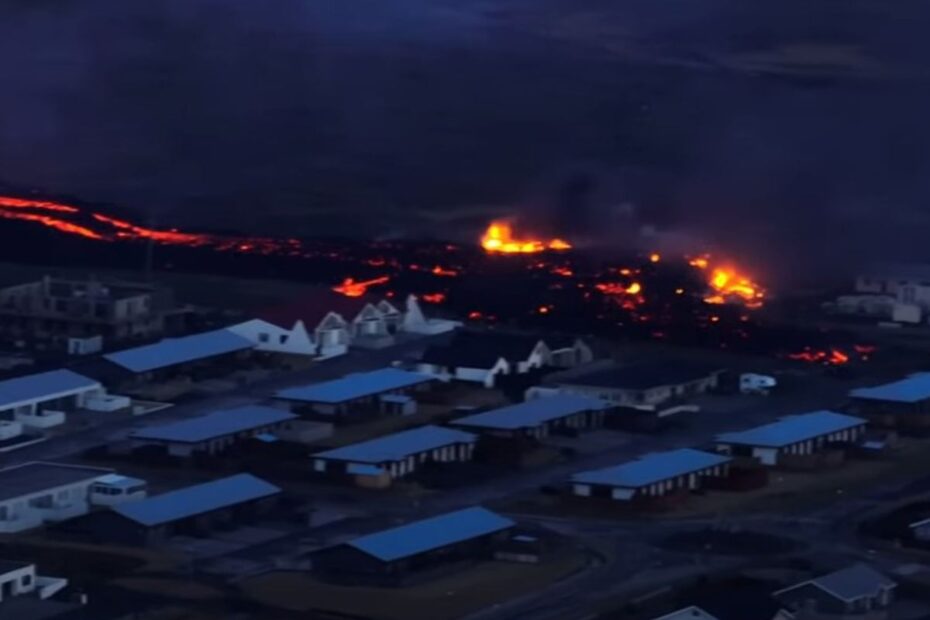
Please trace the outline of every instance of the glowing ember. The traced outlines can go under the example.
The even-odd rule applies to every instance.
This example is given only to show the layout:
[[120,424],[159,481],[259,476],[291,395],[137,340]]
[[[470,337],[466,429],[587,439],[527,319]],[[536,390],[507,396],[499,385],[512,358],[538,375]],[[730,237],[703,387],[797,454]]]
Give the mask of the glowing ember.
[[814,349],[811,347],[805,347],[802,351],[793,353],[786,355],[789,359],[811,363],[818,363],[833,366],[839,366],[847,364],[850,360],[850,356],[838,349],[834,348],[827,350]]
[[507,254],[520,253],[538,253],[547,250],[564,250],[571,249],[572,245],[562,239],[555,239],[544,241],[535,239],[521,240],[514,237],[512,228],[510,224],[502,221],[496,221],[491,223],[481,238],[481,245],[484,250],[491,253],[503,253]]
[[364,296],[367,292],[369,287],[386,283],[389,281],[390,277],[384,276],[377,278],[358,282],[351,278],[347,278],[339,285],[332,288],[332,290],[348,297],[359,297]]
[[444,277],[455,277],[459,275],[457,271],[449,269],[444,268],[436,264],[431,271],[432,274],[437,276]]
[[421,299],[425,302],[435,304],[443,303],[446,299],[446,295],[443,293],[430,293],[428,294],[422,294]]
[[661,255],[657,253],[651,253],[649,257],[649,261],[652,263],[657,263],[661,261]]

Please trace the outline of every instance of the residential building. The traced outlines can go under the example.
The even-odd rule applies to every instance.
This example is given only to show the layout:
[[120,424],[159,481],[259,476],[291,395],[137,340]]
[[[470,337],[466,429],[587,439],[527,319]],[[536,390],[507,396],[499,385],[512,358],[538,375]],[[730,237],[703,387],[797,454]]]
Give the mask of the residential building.
[[[456,333],[449,344],[429,347],[418,363],[417,370],[437,377],[445,381],[454,380],[481,384],[489,388],[494,387],[501,376],[511,374],[525,374],[548,365],[551,361],[551,351],[541,336],[504,332],[463,330]],[[565,343],[561,341],[562,351],[561,361],[567,362],[570,354],[565,351]]]
[[[0,559],[0,618],[6,618],[5,610],[10,602],[19,597],[31,597],[43,600],[55,595],[69,585],[67,579],[38,575],[36,565],[32,563]],[[26,620],[26,616],[20,616],[21,620]],[[8,616],[12,620],[14,616]]]
[[45,462],[31,462],[0,470],[0,533],[15,533],[38,527],[45,523],[60,521],[86,514],[90,509],[90,489],[101,478],[113,473],[110,469]]
[[924,431],[930,429],[930,373],[918,373],[901,380],[873,387],[855,389],[850,392],[851,411],[869,420],[873,425],[907,430]]
[[802,582],[774,593],[775,597],[792,612],[798,620],[852,620],[856,619],[869,620],[882,620],[888,617],[887,613],[894,601],[894,591],[897,584],[886,576],[866,564],[859,563],[826,575]]
[[485,435],[510,438],[515,437],[531,437],[537,439],[568,429],[576,431],[600,428],[604,423],[605,412],[611,405],[598,399],[569,394],[558,394],[548,397],[540,398],[456,419],[450,424]]
[[480,507],[472,507],[392,528],[350,540],[345,543],[315,552],[312,557],[314,572],[325,578],[353,584],[400,585],[414,577],[454,564],[492,559],[496,545],[504,540],[516,525],[512,520]]
[[703,477],[727,477],[732,459],[726,456],[690,449],[680,449],[671,451],[650,454],[620,465],[573,475],[571,491],[574,496],[588,498],[601,498],[628,503],[654,503],[665,496],[695,491],[701,488]]
[[38,281],[0,289],[0,336],[8,339],[46,342],[63,348],[71,338],[80,339],[100,336],[106,344],[158,337],[165,332],[167,317],[172,313],[173,301],[170,291],[153,285],[118,281],[104,282],[93,278],[82,280],[55,278],[47,276]]
[[464,431],[428,425],[312,455],[314,472],[326,476],[349,479],[359,486],[382,488],[390,485],[393,480],[408,476],[427,463],[448,463],[471,461],[478,436]]
[[410,294],[406,300],[402,320],[398,329],[405,333],[425,335],[435,335],[452,332],[462,326],[462,322],[438,318],[426,317],[423,312],[416,296]]
[[[263,319],[252,319],[247,321],[230,326],[228,330],[247,339],[253,343],[256,351],[279,354],[309,357],[317,357],[318,347],[314,341],[312,335],[304,326],[303,322],[298,321],[289,327],[284,327]],[[334,353],[330,352],[327,357],[332,357]],[[345,353],[345,349],[341,349],[339,353]]]
[[[308,338],[316,347],[316,354],[325,358],[344,354],[350,346],[384,346],[392,343],[394,334],[401,330],[406,315],[387,299],[379,299],[368,296],[352,297],[338,294],[329,289],[316,288],[307,295],[287,305],[259,311],[257,318],[266,323],[274,325],[288,333],[278,333],[279,342],[282,335],[290,335],[286,342],[275,345],[273,341],[261,344],[272,346],[291,343],[291,337],[302,343]],[[412,303],[416,306],[415,298]]]
[[164,446],[170,456],[189,457],[195,454],[216,455],[244,440],[266,433],[275,433],[286,430],[299,416],[283,410],[260,406],[244,406],[238,408],[216,411],[203,416],[185,419],[171,423],[143,428],[131,433],[130,438],[134,446],[151,445]]
[[[304,411],[320,415],[345,417],[384,414],[395,410],[389,398],[387,402],[382,398],[387,395],[412,395],[429,389],[438,382],[434,377],[420,373],[410,372],[394,368],[386,368],[377,370],[350,374],[335,380],[282,390],[276,393],[276,398],[290,403],[296,412]],[[411,413],[408,408],[403,413]]]
[[99,382],[71,371],[62,369],[0,381],[0,419],[15,421],[28,428],[43,429],[63,424],[68,413],[78,409],[92,409],[105,400],[106,391]]
[[867,423],[865,419],[827,411],[817,411],[785,417],[775,422],[744,431],[720,434],[716,441],[718,451],[733,456],[753,457],[764,465],[773,466],[797,466],[815,462],[808,458],[826,450],[833,444],[853,444],[864,437]]
[[280,488],[250,474],[238,474],[232,476],[172,491],[134,502],[117,505],[68,524],[70,531],[100,543],[143,546],[163,543],[174,536],[183,535],[198,536],[217,528],[245,524],[268,513],[277,505],[282,493]]
[[220,329],[177,338],[165,339],[155,343],[103,355],[102,363],[89,363],[81,367],[82,372],[93,376],[109,386],[118,386],[122,391],[137,390],[156,382],[181,379],[188,380],[226,375],[247,359],[254,346],[248,339],[224,329]]
[[569,369],[594,362],[595,357],[594,351],[587,341],[578,337],[553,334],[547,334],[544,338],[549,351],[549,357],[546,365],[556,368]]
[[588,372],[581,366],[576,373],[566,373],[546,382],[556,385],[560,391],[598,398],[616,405],[627,406],[657,406],[673,400],[683,400],[706,392],[716,387],[723,370],[702,365],[671,361],[647,362],[633,365],[598,367]]
[[100,477],[92,484],[89,491],[90,503],[95,506],[112,506],[128,502],[141,500],[147,498],[148,483],[144,480],[112,473]]

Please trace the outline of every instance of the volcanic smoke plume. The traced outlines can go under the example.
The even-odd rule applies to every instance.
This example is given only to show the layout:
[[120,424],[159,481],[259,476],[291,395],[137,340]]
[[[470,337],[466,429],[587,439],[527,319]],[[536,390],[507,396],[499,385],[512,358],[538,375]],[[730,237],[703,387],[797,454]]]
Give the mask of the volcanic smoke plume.
[[554,221],[549,236],[592,237],[603,245],[624,248],[650,230],[664,237],[696,238],[766,267],[768,277],[798,278],[816,268],[843,267],[877,257],[924,258],[928,224],[930,126],[924,120],[930,97],[923,60],[929,53],[930,5],[914,0],[893,3],[792,0],[623,1],[561,0],[295,2],[290,0],[166,0],[154,3],[93,0],[6,0],[0,8],[0,176],[10,184],[143,208],[141,222],[206,230],[222,226],[264,236],[347,233],[368,237],[398,230],[443,236],[449,230],[477,231],[495,216],[525,214],[528,225]]

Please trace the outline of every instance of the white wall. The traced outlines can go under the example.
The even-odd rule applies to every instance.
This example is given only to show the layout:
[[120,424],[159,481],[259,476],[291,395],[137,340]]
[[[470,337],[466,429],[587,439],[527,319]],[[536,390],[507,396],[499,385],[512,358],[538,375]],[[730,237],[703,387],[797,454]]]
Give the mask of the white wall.
[[226,328],[230,331],[246,338],[255,345],[257,350],[278,353],[313,356],[317,354],[317,348],[302,322],[298,321],[290,330],[260,319],[254,319]]
[[37,578],[35,565],[31,565],[6,573],[0,574],[0,602],[4,602],[3,593],[6,589],[5,584],[12,583],[12,595],[15,597],[35,591]]
[[[88,480],[66,486],[53,488],[7,500],[0,502],[0,533],[13,533],[23,531],[37,527],[48,521],[59,521],[86,514],[89,510],[90,487],[94,484],[95,479]],[[48,498],[52,503],[47,506],[36,505],[37,501]]]

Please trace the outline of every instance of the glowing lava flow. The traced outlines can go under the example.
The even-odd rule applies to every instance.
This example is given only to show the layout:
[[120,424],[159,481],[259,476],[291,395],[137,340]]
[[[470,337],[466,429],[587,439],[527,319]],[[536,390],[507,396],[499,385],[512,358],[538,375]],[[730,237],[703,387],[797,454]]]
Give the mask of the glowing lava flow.
[[38,222],[48,227],[67,233],[74,234],[90,239],[99,240],[106,240],[102,235],[86,227],[75,224],[47,215],[31,213],[11,213],[0,209],[0,218]]
[[0,196],[0,207],[5,208],[26,208],[67,213],[75,213],[80,212],[78,208],[72,206],[64,205],[48,201],[37,201],[12,197]]
[[359,297],[364,296],[367,292],[369,287],[386,283],[391,279],[387,276],[376,278],[370,280],[357,282],[352,278],[347,278],[339,285],[332,287],[332,290],[348,297]]
[[514,238],[513,231],[509,223],[498,221],[491,223],[481,238],[481,245],[484,250],[491,253],[513,254],[518,253],[538,253],[547,250],[566,250],[572,248],[571,244],[559,238],[546,241],[536,239],[522,240]]
[[689,264],[697,269],[710,272],[707,282],[710,292],[703,300],[709,304],[724,304],[733,301],[740,301],[749,308],[757,308],[762,306],[765,295],[764,290],[747,276],[732,267],[711,267],[710,258],[708,255],[690,259]]
[[111,225],[118,230],[117,235],[122,236],[126,235],[137,238],[150,239],[163,243],[183,245],[204,245],[210,242],[210,238],[204,235],[178,232],[173,230],[169,231],[160,231],[141,227],[119,219],[93,212],[92,217],[97,221]]

